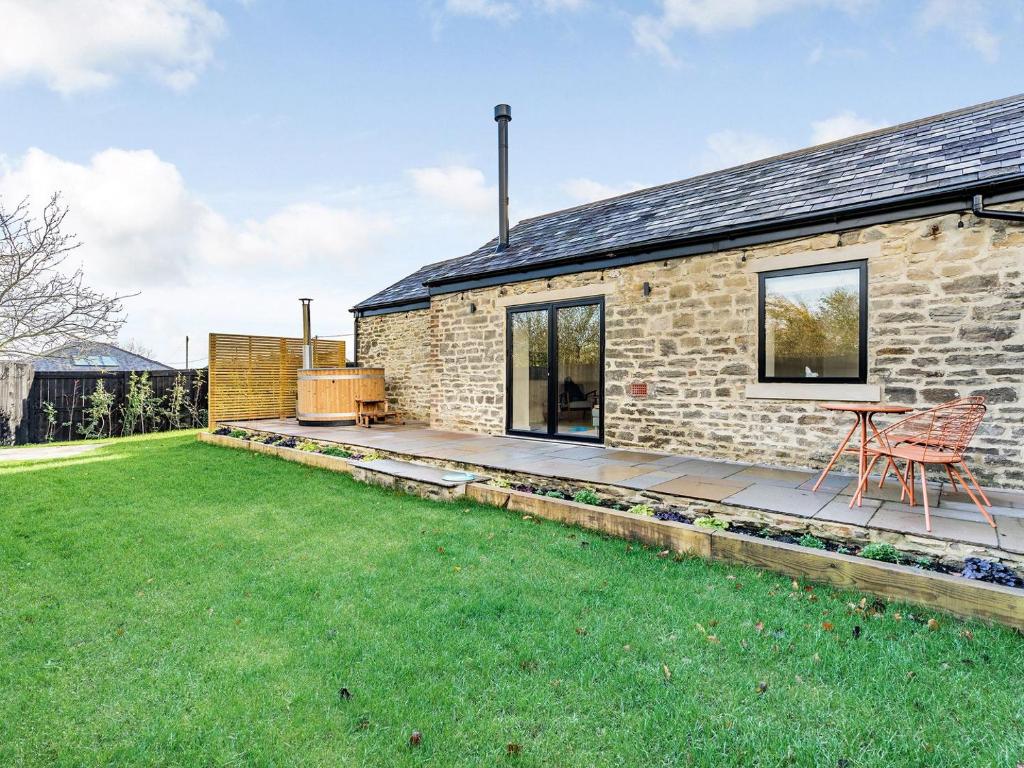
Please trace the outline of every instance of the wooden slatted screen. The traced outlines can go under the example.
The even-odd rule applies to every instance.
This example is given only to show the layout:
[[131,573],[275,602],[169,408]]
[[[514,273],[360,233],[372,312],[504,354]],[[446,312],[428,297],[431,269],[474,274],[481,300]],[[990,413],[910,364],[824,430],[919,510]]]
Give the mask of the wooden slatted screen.
[[[221,421],[236,419],[281,418],[294,416],[296,406],[297,372],[302,362],[302,339],[293,338],[210,333],[209,339],[209,422],[211,427]],[[346,365],[345,341],[314,340],[314,367],[342,367]]]

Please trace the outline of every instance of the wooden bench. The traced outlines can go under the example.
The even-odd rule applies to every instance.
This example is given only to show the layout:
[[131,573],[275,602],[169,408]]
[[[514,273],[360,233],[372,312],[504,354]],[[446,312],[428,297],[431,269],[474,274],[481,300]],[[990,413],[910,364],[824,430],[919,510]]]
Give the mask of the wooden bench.
[[375,423],[394,424],[399,425],[404,424],[401,412],[389,410],[387,400],[367,399],[356,399],[357,413],[357,424],[368,429]]

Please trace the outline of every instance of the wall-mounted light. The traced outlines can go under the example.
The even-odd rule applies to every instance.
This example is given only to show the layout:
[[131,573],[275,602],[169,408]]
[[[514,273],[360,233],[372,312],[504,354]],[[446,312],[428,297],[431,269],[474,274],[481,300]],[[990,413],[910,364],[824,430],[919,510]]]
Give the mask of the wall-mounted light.
[[471,302],[469,305],[469,311],[471,314],[476,312],[477,306],[476,308],[476,304]]
[[746,263],[747,261],[747,256],[746,252],[743,252],[741,256],[741,263]]
[[646,297],[650,296],[652,289],[650,282],[643,282],[643,296]]

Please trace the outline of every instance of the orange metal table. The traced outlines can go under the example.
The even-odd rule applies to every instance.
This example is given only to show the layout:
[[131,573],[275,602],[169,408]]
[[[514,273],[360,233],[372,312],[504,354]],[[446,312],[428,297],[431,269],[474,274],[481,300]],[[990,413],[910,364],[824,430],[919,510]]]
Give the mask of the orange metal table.
[[[819,406],[825,410],[848,412],[854,414],[856,420],[828,463],[812,490],[816,492],[822,483],[844,451],[854,452],[858,453],[859,478],[863,478],[867,459],[865,449],[868,437],[868,426],[877,436],[878,432],[871,418],[877,413],[894,414],[901,414],[909,412],[912,408],[900,405],[890,405],[875,403],[827,403]],[[851,438],[859,430],[860,446],[853,447],[849,446]]]

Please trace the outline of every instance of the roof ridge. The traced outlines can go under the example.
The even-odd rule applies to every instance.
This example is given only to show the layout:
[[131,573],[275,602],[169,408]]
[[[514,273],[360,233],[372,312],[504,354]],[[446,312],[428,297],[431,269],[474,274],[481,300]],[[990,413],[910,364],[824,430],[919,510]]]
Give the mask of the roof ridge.
[[856,142],[861,140],[912,128],[932,122],[948,119],[959,115],[991,108],[1012,101],[1024,99],[1024,93],[1019,93],[1014,95],[967,106],[846,137],[825,143],[808,146],[735,165],[702,173],[592,201],[551,211],[517,221],[516,225],[578,210],[583,210],[591,207],[680,184],[719,175],[723,175],[745,169],[797,156]]

